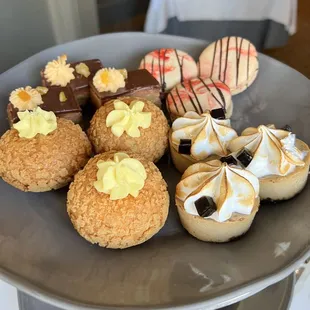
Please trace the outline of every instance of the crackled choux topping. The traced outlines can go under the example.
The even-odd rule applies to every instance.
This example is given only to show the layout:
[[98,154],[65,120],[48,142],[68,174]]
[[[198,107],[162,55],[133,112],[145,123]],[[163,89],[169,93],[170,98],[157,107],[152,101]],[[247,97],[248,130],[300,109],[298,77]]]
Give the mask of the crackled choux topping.
[[37,90],[29,86],[24,87],[26,88],[19,88],[11,92],[9,99],[9,100],[13,105],[16,108],[20,111],[28,110],[32,110],[43,103],[41,95]]
[[77,73],[82,75],[87,78],[91,74],[88,66],[84,63],[79,63],[79,64],[75,66],[75,69]]
[[293,172],[296,167],[305,165],[304,159],[307,153],[299,150],[295,145],[296,135],[286,130],[280,129],[276,129],[274,125],[262,125],[257,128],[248,128],[242,132],[241,136],[231,141],[228,148],[233,152],[238,152],[244,149],[251,154],[252,158],[246,168],[258,177],[262,177],[270,175],[279,175],[284,176]]
[[190,144],[190,152],[187,153],[197,160],[203,160],[212,155],[225,156],[229,153],[227,149],[228,142],[237,137],[236,131],[230,127],[230,119],[219,119],[213,118],[209,112],[206,112],[200,115],[192,111],[187,113],[183,116],[175,120],[172,125],[172,139],[173,147],[180,150],[180,145],[185,141]]
[[97,191],[102,193],[109,194],[111,200],[116,200],[125,198],[129,195],[136,197],[138,196],[139,192],[144,186],[145,181],[147,177],[145,169],[142,163],[138,159],[131,158],[125,153],[114,153],[114,159],[106,161],[99,160],[97,164],[98,169],[97,176],[97,181],[95,181],[94,185]]
[[13,128],[19,132],[19,137],[24,138],[30,139],[34,137],[38,134],[47,135],[52,132],[57,128],[57,120],[55,115],[53,112],[49,112],[42,110],[39,106],[32,111],[27,110],[23,112],[18,112],[17,114],[20,121],[15,124],[13,124]]
[[125,80],[127,75],[127,71],[125,69],[119,70],[112,68],[103,68],[96,72],[96,73],[93,79],[93,83],[98,92],[106,92],[110,91],[110,92],[114,93],[120,88],[125,87]]
[[51,85],[56,86],[60,86],[65,87],[69,82],[75,78],[73,73],[74,69],[69,66],[71,65],[66,63],[67,59],[67,55],[63,54],[65,55],[59,56],[58,56],[57,60],[55,60],[48,62],[46,66],[44,71],[44,75],[47,80]]
[[140,137],[141,133],[139,127],[145,129],[150,127],[151,123],[151,112],[143,112],[144,102],[140,101],[134,100],[128,105],[124,102],[120,100],[114,100],[114,110],[109,113],[106,119],[106,125],[108,128],[111,127],[111,131],[115,136],[120,137],[124,132],[131,137]]
[[216,221],[221,222],[229,220],[234,213],[238,213],[248,215],[251,213],[259,194],[259,182],[256,176],[250,172],[236,166],[232,166],[217,160],[213,160],[205,163],[197,163],[189,167],[184,173],[179,183],[176,188],[176,198],[184,202],[184,207],[185,211],[193,215],[199,215],[205,218],[210,218]]

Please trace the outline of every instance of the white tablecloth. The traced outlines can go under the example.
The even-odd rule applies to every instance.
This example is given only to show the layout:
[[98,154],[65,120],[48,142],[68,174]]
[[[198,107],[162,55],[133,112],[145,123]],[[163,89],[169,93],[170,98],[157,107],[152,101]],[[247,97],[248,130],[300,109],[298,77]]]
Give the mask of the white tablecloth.
[[150,3],[144,28],[145,32],[152,33],[160,33],[166,28],[169,18],[175,17],[180,21],[218,20],[241,21],[259,21],[269,19],[284,25],[290,36],[296,32],[297,10],[297,0],[216,0],[218,1],[210,0],[151,0]]

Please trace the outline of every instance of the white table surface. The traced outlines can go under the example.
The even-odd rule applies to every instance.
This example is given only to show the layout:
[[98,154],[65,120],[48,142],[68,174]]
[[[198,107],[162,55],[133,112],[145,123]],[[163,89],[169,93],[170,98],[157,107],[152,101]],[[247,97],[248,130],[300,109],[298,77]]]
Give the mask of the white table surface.
[[[305,267],[305,269],[298,281],[295,287],[295,290],[291,305],[290,310],[310,310],[310,262]],[[16,289],[12,286],[0,280],[0,310],[19,310],[18,305],[17,297],[17,293]]]

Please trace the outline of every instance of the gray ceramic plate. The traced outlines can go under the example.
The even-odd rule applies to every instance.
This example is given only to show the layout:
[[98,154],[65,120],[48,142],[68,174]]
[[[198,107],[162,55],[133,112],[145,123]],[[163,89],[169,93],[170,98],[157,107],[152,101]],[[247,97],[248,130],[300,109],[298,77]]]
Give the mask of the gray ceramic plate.
[[[225,307],[219,310],[262,310],[260,309],[269,310],[287,310],[289,307],[294,289],[294,282],[295,284],[294,274],[293,274],[283,280],[264,289],[260,292],[252,296],[241,301]],[[59,308],[49,305],[30,296],[24,293],[18,292],[18,301],[20,310],[63,310]]]
[[[159,166],[168,183],[171,196],[171,208],[167,223],[158,235],[143,245],[125,250],[108,250],[89,244],[74,231],[66,213],[66,189],[54,192],[38,194],[23,193],[0,181],[0,269],[1,277],[29,294],[64,308],[73,309],[73,305],[89,309],[135,308],[139,307],[157,309],[174,307],[179,308],[190,306],[190,308],[211,307],[239,300],[286,277],[310,255],[310,182],[299,196],[290,201],[276,205],[266,205],[262,207],[249,233],[240,240],[226,244],[210,244],[201,242],[188,235],[180,225],[174,206],[174,188],[181,175],[164,159]],[[69,43],[46,50],[28,59],[0,76],[0,132],[8,129],[5,112],[9,91],[22,85],[36,85],[39,81],[39,71],[46,62],[63,53],[68,53],[70,61],[99,57],[105,66],[136,68],[142,56],[148,51],[162,47],[172,47],[187,51],[196,59],[207,43],[198,40],[162,35],[150,35],[139,33],[123,33],[99,36]],[[235,106],[233,125],[239,130],[250,125],[273,122],[278,126],[290,124],[299,137],[309,143],[310,93],[310,82],[303,75],[272,59],[261,55],[259,77],[248,90],[234,98]]]

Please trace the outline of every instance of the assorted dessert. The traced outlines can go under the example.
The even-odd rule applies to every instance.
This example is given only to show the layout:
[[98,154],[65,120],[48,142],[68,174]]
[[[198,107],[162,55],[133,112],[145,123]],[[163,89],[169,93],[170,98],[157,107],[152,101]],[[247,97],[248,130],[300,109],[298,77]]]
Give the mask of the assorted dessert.
[[290,199],[300,192],[306,184],[309,172],[310,156],[308,144],[296,138],[296,135],[291,132],[291,128],[287,126],[281,129],[276,129],[274,125],[262,125],[257,128],[247,128],[241,134],[241,136],[234,139],[229,143],[229,149],[237,155],[236,158],[241,160],[243,167],[257,176],[260,182],[260,195],[261,199],[270,199],[274,201]]
[[225,84],[218,80],[213,80],[209,78],[205,79],[198,77],[183,82],[176,85],[169,93],[166,100],[166,106],[172,121],[179,117],[183,116],[186,112],[193,111],[199,114],[209,111],[219,109],[223,109],[225,113],[225,117],[228,118],[232,117],[233,105],[230,88]]
[[216,242],[226,242],[242,235],[249,229],[258,210],[260,201],[259,196],[259,183],[258,179],[254,174],[235,165],[217,160],[212,160],[207,162],[192,164],[184,173],[176,188],[176,205],[182,223],[185,229],[193,236],[203,241]]
[[198,69],[195,61],[190,55],[185,52],[176,49],[168,48],[163,48],[156,50],[152,51],[145,55],[141,61],[139,69],[145,69],[151,73],[154,77],[160,84],[162,94],[164,98],[165,93],[171,89],[179,83],[192,78],[197,77],[198,73]]
[[236,131],[231,127],[229,119],[225,119],[225,114],[223,109],[216,109],[199,114],[195,112],[187,112],[184,116],[177,119],[173,122],[169,135],[170,153],[175,167],[182,173],[191,165],[198,162],[204,162],[208,160],[221,158],[228,155],[229,153],[227,146],[231,140],[237,137]]
[[148,240],[162,228],[168,216],[169,204],[169,195],[167,189],[167,185],[160,172],[153,162],[130,152],[125,153],[112,151],[99,154],[88,162],[84,169],[77,174],[68,192],[67,209],[69,216],[75,228],[81,236],[90,242],[109,248],[125,248],[137,245]]
[[21,87],[11,92],[9,99],[9,103],[7,107],[8,120],[12,128],[14,123],[19,122],[18,113],[26,110],[31,111],[39,106],[43,110],[53,112],[58,117],[70,120],[77,124],[82,122],[82,110],[75,98],[70,87],[63,87],[57,86],[46,88],[48,87],[40,86],[33,88],[31,86]]
[[72,121],[57,117],[52,111],[45,111],[38,107],[31,111],[27,110],[22,112],[17,113],[19,121],[13,124],[13,128],[7,131],[0,139],[0,175],[4,181],[21,190],[35,192],[42,192],[60,188],[69,184],[72,180],[74,176],[88,161],[91,155],[91,145],[86,135],[79,125],[75,125]]
[[131,97],[139,97],[151,101],[158,106],[161,107],[160,94],[161,87],[158,82],[148,71],[143,69],[141,70],[128,71],[125,69],[117,70],[113,68],[103,68],[96,73],[93,80],[90,83],[90,93],[92,101],[96,108],[99,108],[107,102],[113,99],[116,99],[121,96]]
[[90,96],[89,82],[93,79],[95,73],[102,68],[102,64],[99,59],[85,60],[79,62],[67,63],[67,55],[61,55],[55,60],[48,62],[44,69],[41,72],[42,81],[42,85],[46,87],[60,86],[63,87],[67,86],[70,87],[73,93],[76,100],[81,106],[85,104],[88,100]]
[[[245,129],[239,137],[230,122],[234,107],[232,96],[246,90],[257,77],[259,65],[257,50],[248,40],[238,37],[225,37],[207,46],[200,56],[198,63],[187,53],[176,49],[164,48],[152,51],[144,56],[137,70],[105,68],[99,59],[84,60],[67,63],[67,55],[62,55],[47,63],[41,71],[42,85],[30,86],[21,85],[10,93],[7,108],[8,120],[11,127],[0,139],[0,175],[4,181],[23,191],[41,192],[59,189],[71,183],[67,197],[67,211],[74,227],[81,236],[90,242],[109,248],[126,248],[140,244],[148,240],[164,226],[169,210],[169,196],[166,183],[155,164],[169,149],[174,166],[183,174],[176,188],[175,203],[183,226],[194,237],[206,242],[227,242],[246,233],[253,221],[262,200],[284,200],[292,198],[303,189],[307,181],[310,162],[310,152],[307,144],[296,138],[289,126],[279,129],[272,125],[262,125]],[[86,134],[80,127],[83,122],[82,106],[92,104],[96,110],[91,120]],[[168,119],[172,121],[170,129]]]
[[253,83],[257,76],[259,67],[258,54],[254,45],[244,38],[238,37],[225,37],[211,44],[203,51],[199,57],[198,67],[199,69],[199,75],[202,77],[209,77],[214,79],[218,79],[224,83],[230,88],[232,95],[235,95],[243,91]]
[[88,131],[88,136],[94,147],[95,153],[101,153],[114,150],[127,152],[129,151],[142,156],[151,161],[156,162],[164,155],[168,147],[168,136],[169,126],[166,118],[161,110],[155,104],[148,100],[142,98],[130,97],[119,97],[119,98],[108,102],[98,109],[92,119]]

